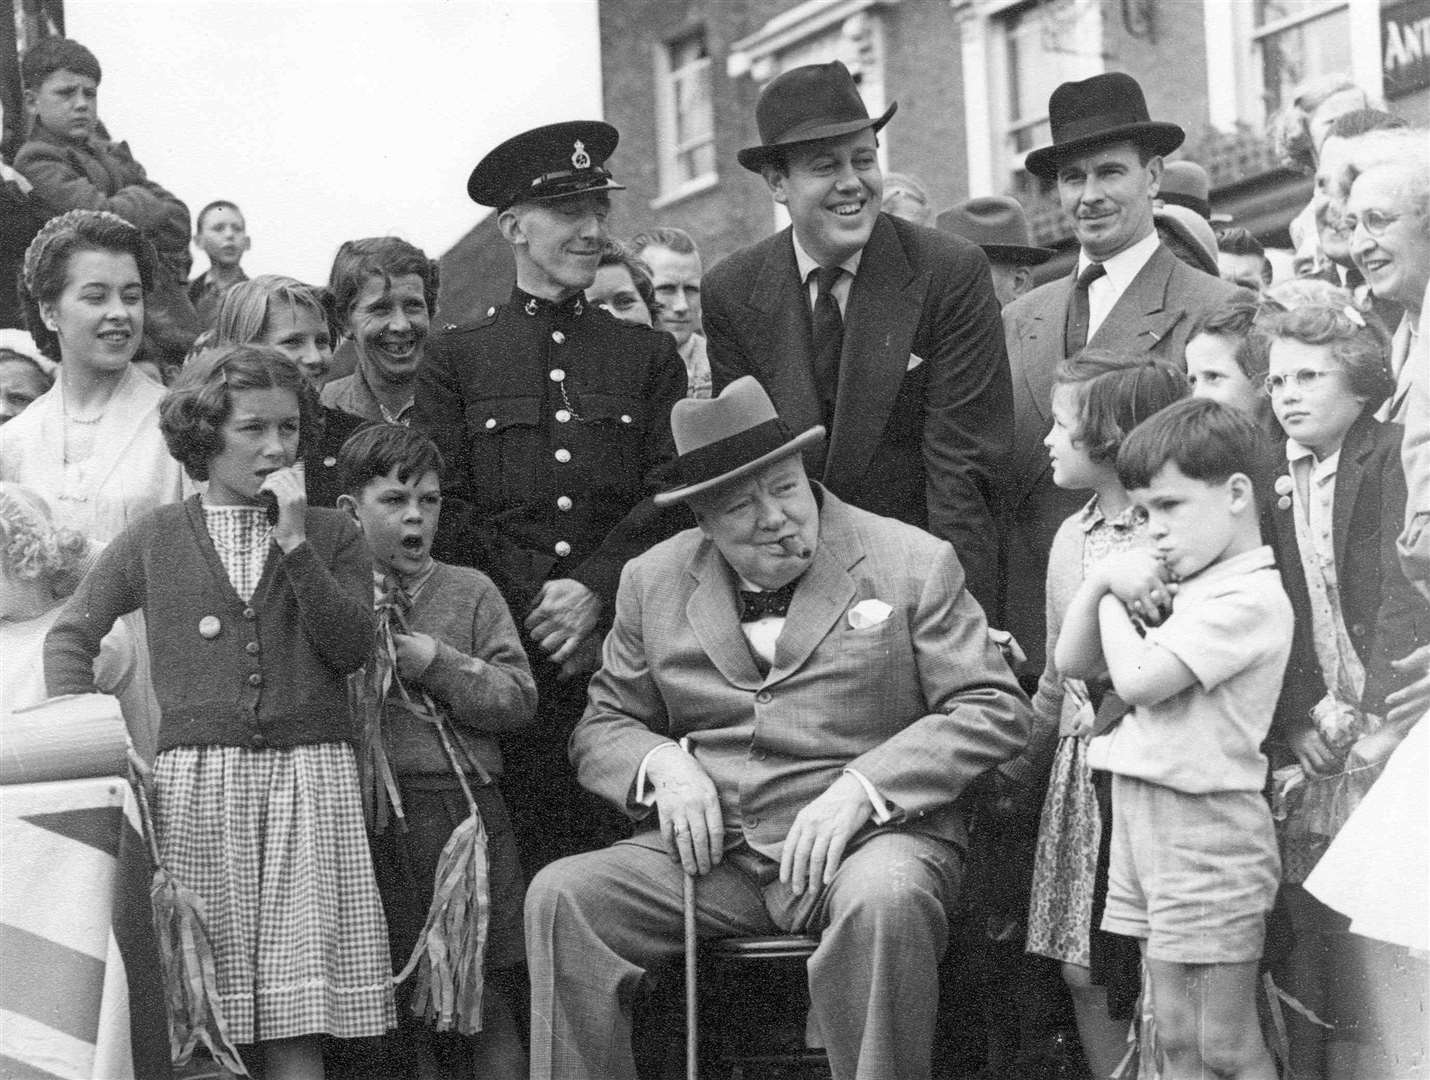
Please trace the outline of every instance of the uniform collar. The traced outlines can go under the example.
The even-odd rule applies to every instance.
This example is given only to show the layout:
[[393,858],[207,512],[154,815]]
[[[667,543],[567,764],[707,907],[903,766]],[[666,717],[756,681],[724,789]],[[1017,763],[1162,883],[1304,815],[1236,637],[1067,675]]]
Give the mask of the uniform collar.
[[512,307],[532,317],[543,315],[549,316],[561,315],[572,317],[578,317],[584,314],[588,304],[583,292],[578,292],[559,302],[535,296],[518,287],[514,287],[511,298]]

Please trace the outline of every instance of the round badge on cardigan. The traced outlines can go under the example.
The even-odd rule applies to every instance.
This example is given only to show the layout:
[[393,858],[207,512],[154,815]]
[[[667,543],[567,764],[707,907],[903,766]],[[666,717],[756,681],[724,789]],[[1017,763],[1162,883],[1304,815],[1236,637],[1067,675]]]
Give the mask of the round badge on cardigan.
[[201,636],[206,639],[213,639],[218,637],[221,632],[221,623],[218,617],[211,615],[205,615],[199,622],[198,630]]

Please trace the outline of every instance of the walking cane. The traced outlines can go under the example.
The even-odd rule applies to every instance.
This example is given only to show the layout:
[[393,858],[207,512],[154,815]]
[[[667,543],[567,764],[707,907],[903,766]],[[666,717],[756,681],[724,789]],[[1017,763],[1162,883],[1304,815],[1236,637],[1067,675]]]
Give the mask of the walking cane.
[[[696,906],[695,901],[695,875],[684,872],[682,867],[686,1017],[686,1080],[698,1080],[699,1067],[698,1058],[698,1027]],[[691,752],[691,742],[687,737],[680,740],[680,747],[687,753]]]

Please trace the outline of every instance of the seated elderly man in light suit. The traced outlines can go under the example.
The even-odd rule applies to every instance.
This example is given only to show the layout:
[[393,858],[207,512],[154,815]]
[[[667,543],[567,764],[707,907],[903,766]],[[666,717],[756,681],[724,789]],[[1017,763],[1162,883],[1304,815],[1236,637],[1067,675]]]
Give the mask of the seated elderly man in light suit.
[[695,874],[698,930],[702,937],[808,932],[822,935],[807,968],[814,1015],[839,1080],[927,1079],[937,1001],[937,969],[959,885],[966,828],[958,797],[975,778],[1021,752],[1031,724],[1027,705],[990,635],[951,545],[915,527],[854,508],[807,480],[800,451],[824,438],[821,426],[792,437],[756,380],[743,376],[712,400],[683,399],[671,413],[683,486],[656,496],[658,503],[686,502],[699,523],[628,563],[621,578],[613,628],[569,749],[581,784],[623,808],[641,826],[634,838],[549,865],[531,882],[526,907],[527,947],[532,983],[532,1077],[633,1079],[629,1013],[637,984],[651,964],[682,951],[682,877]]

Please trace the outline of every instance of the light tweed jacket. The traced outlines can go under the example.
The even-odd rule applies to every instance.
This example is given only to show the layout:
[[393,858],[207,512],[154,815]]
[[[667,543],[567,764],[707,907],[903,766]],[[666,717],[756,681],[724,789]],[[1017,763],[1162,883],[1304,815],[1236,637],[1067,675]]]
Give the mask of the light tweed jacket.
[[[915,527],[856,509],[823,492],[818,550],[794,596],[771,670],[762,677],[739,625],[733,576],[715,546],[696,529],[686,530],[628,563],[621,577],[614,626],[605,643],[602,667],[591,683],[588,709],[571,737],[571,753],[582,785],[642,819],[650,811],[632,800],[635,776],[646,752],[665,741],[691,735],[696,758],[712,777],[720,794],[729,845],[742,840],[775,860],[795,815],[851,766],[873,783],[895,812],[888,827],[910,829],[962,844],[967,836],[962,810],[954,803],[973,778],[1022,751],[1030,730],[1030,710],[988,633],[982,610],[965,589],[962,570],[950,545]],[[851,628],[848,612],[871,597],[893,608],[886,621],[864,629]]]

